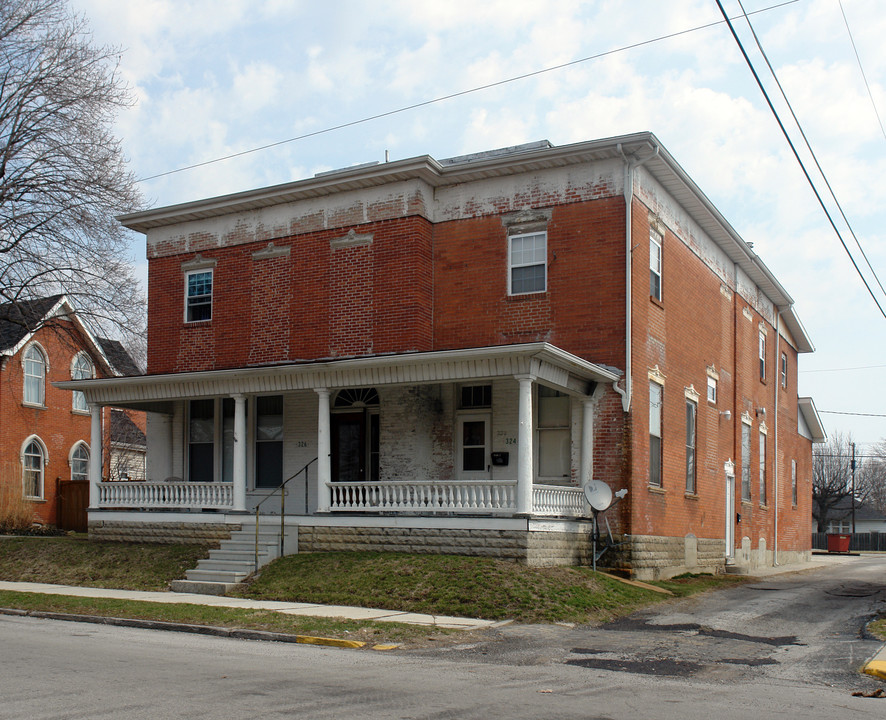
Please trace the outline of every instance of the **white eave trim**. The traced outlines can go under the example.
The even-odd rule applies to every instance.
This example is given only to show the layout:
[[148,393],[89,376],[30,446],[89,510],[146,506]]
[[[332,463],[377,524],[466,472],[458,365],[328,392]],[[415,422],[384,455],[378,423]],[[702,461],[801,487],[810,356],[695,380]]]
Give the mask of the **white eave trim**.
[[822,422],[811,397],[798,397],[798,408],[812,436],[812,443],[824,443],[828,440],[827,435]]
[[83,391],[88,402],[103,404],[130,403],[153,403],[192,398],[248,394],[272,394],[325,387],[331,388],[471,381],[524,374],[533,375],[541,382],[563,389],[575,395],[589,395],[596,383],[612,384],[621,376],[618,370],[591,363],[548,343],[528,343],[516,345],[378,356],[210,371],[61,382],[53,383],[57,388]]

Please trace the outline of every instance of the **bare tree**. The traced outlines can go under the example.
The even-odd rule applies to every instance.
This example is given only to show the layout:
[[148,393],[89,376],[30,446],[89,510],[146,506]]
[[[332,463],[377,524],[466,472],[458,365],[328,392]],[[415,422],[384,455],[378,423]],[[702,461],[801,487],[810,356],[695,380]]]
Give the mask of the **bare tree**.
[[886,440],[881,440],[872,447],[867,453],[872,456],[866,464],[868,472],[864,476],[865,499],[867,504],[882,514],[886,516]]
[[[825,532],[836,507],[852,496],[853,481],[852,460],[852,436],[835,433],[826,444],[813,446],[813,515],[817,522],[817,532]],[[855,458],[855,496],[857,501],[861,502],[867,494],[868,478],[871,466],[862,458]]]
[[94,45],[85,20],[70,11],[65,0],[0,0],[0,301],[11,302],[63,293],[71,298],[80,315],[98,335],[125,337],[131,343],[143,330],[145,304],[132,270],[126,233],[114,216],[141,208],[142,204],[133,176],[128,172],[120,143],[111,130],[117,111],[131,103],[129,92],[118,73],[118,50]]

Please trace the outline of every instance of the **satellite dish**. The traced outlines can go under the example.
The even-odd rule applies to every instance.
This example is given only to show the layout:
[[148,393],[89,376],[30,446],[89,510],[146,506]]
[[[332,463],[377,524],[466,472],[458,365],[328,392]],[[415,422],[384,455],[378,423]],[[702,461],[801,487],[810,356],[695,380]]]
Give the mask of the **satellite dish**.
[[595,511],[604,511],[612,504],[612,491],[607,483],[600,481],[591,481],[584,486],[584,493],[588,503]]

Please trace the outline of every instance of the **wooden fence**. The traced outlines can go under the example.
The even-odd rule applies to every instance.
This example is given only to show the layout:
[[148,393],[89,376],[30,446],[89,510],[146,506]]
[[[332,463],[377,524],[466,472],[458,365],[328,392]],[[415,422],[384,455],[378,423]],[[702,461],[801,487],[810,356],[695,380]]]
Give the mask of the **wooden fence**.
[[[844,533],[850,535],[850,551],[877,551],[886,552],[886,533],[871,532],[869,533]],[[812,533],[812,548],[815,550],[827,550],[827,537],[828,533]]]

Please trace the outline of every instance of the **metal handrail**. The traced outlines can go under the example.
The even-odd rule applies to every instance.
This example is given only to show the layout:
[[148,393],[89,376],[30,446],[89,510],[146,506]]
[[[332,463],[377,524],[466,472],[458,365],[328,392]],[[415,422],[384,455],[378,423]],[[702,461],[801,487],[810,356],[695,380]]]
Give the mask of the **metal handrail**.
[[265,496],[255,507],[256,521],[254,563],[254,571],[258,570],[259,521],[259,509],[264,502],[272,497],[278,492],[280,492],[281,501],[280,524],[280,556],[282,557],[284,553],[284,532],[285,510],[285,498],[286,494],[284,490],[287,484],[304,472],[306,477],[306,499],[307,497],[307,470],[318,458],[315,457],[298,471]]

